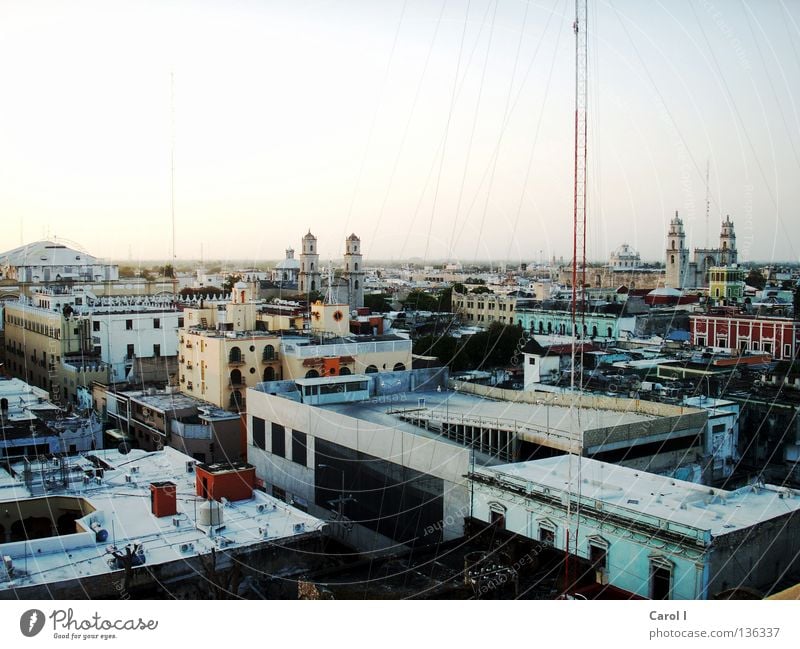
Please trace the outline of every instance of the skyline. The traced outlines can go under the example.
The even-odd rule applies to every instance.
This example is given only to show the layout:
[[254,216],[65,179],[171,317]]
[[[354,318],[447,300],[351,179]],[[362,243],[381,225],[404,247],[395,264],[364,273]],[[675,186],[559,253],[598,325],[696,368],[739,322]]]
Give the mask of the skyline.
[[[572,215],[572,121],[574,48],[571,2],[465,2],[238,3],[231,7],[205,3],[85,3],[67,8],[57,3],[5,3],[0,10],[0,55],[16,63],[0,72],[10,100],[0,110],[5,118],[0,151],[0,206],[5,224],[2,250],[54,235],[77,241],[93,255],[117,259],[163,259],[171,257],[170,157],[173,134],[170,77],[174,75],[174,188],[177,259],[215,259],[277,259],[310,228],[319,239],[321,260],[341,258],[345,236],[358,233],[367,259],[537,260],[570,255]],[[797,260],[800,156],[800,126],[794,88],[800,87],[800,57],[791,36],[800,35],[798,8],[778,1],[717,7],[711,2],[646,5],[619,2],[590,4],[589,197],[586,258],[600,261],[622,243],[630,243],[646,260],[663,261],[668,221],[677,209],[687,225],[690,247],[716,243],[720,221],[729,213],[735,224],[742,261]],[[706,160],[710,169],[710,216],[706,227]]]

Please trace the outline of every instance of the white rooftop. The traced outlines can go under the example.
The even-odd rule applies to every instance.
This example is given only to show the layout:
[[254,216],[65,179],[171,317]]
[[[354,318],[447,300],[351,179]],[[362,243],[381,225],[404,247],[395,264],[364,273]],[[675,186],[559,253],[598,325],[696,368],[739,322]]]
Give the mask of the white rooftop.
[[[94,521],[109,533],[105,542],[97,541],[94,533],[79,533],[0,544],[0,556],[10,556],[14,566],[13,579],[4,581],[0,575],[0,590],[108,574],[113,571],[109,564],[111,549],[124,549],[127,544],[142,543],[146,565],[165,564],[223,548],[236,549],[319,530],[326,523],[259,491],[254,491],[251,499],[224,505],[222,526],[209,527],[199,524],[198,512],[205,501],[195,495],[195,472],[187,472],[187,462],[195,462],[188,456],[168,447],[162,451],[150,452],[135,449],[124,455],[115,450],[94,451],[94,455],[108,465],[99,483],[93,478],[85,484],[81,474],[95,467],[82,456],[70,457],[70,467],[79,478],[67,488],[48,492],[48,496],[72,496],[85,499],[94,510],[79,520],[87,530]],[[158,518],[151,513],[150,486],[154,482],[173,482],[177,491],[177,515]],[[13,507],[12,501],[33,499],[22,479],[22,463],[14,466],[17,478],[0,469],[0,504]]]
[[531,492],[543,487],[562,492],[580,493],[581,499],[593,500],[628,511],[631,517],[645,516],[654,517],[720,536],[731,533],[800,509],[800,491],[771,485],[749,486],[732,491],[723,490],[577,456],[564,455],[540,460],[480,468],[476,472],[516,484]]
[[92,265],[98,262],[97,258],[83,251],[68,247],[63,242],[43,240],[30,243],[0,254],[0,264],[11,266],[45,266],[49,265],[56,266],[68,265],[77,266]]

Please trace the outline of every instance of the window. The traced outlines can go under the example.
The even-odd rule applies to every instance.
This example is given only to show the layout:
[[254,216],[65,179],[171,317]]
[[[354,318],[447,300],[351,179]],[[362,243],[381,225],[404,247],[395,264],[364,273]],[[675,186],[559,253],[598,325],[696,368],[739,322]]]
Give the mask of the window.
[[498,529],[503,530],[505,529],[505,522],[506,508],[502,505],[498,503],[489,503],[490,511],[490,523]]
[[552,523],[544,522],[539,525],[539,541],[544,544],[554,546],[555,544],[556,528]]
[[725,424],[717,424],[712,427],[712,432],[713,434],[724,433],[725,431]]
[[133,330],[133,320],[131,319],[126,319],[125,324],[126,331],[127,330]]
[[153,347],[153,356],[157,358],[161,357],[161,348],[160,344],[154,344]]
[[788,359],[789,358],[791,358],[791,345],[785,343],[784,348],[784,357]]
[[135,348],[134,344],[128,344],[127,347],[126,357],[129,359],[132,359],[135,353]]
[[588,557],[592,568],[596,571],[607,571],[608,567],[608,544],[604,539],[597,537],[589,538],[588,553]]
[[286,454],[285,445],[285,430],[283,426],[273,422],[271,425],[271,444],[272,454],[277,455],[284,458]]
[[254,416],[252,419],[252,433],[253,445],[261,450],[265,450],[265,421],[262,419]]
[[286,493],[284,489],[277,486],[273,485],[272,489],[272,493],[273,497],[286,502]]
[[160,327],[160,319],[158,318],[154,318],[153,323],[153,328],[155,329],[159,329]]
[[536,363],[536,358],[532,356],[529,359],[529,365],[535,365]]
[[650,567],[650,596],[652,600],[666,599],[670,599],[671,589],[672,565],[666,560],[659,557],[651,558]]
[[184,326],[184,317],[178,317],[178,328],[183,328]]
[[92,325],[93,331],[98,332],[100,331],[100,321],[93,321]]
[[300,431],[292,430],[292,461],[303,466],[306,466],[307,460],[307,438],[306,434]]

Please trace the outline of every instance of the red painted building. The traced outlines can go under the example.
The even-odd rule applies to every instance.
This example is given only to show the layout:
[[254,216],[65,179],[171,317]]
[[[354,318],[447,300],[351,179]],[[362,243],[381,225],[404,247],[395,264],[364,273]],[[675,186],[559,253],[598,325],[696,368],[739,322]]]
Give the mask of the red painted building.
[[231,462],[233,463],[196,464],[196,494],[206,499],[221,500],[223,497],[230,501],[246,500],[251,498],[255,483],[255,468],[251,465],[244,462]]
[[752,316],[745,314],[713,314],[690,315],[690,340],[692,344],[701,347],[714,347],[746,352],[759,352],[769,354],[776,360],[791,360],[797,358],[800,350],[800,323],[790,318]]

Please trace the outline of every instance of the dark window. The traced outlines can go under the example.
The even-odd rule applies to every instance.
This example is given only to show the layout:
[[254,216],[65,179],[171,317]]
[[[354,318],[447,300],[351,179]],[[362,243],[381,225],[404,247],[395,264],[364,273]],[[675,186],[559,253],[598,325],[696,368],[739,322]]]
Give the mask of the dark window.
[[490,513],[490,521],[492,525],[496,526],[497,529],[504,530],[505,528],[505,512],[501,510],[492,509]]
[[272,450],[272,454],[277,455],[284,458],[286,454],[285,445],[285,428],[281,425],[273,422],[271,426]]
[[662,599],[669,599],[671,587],[671,568],[654,562],[651,566],[651,599],[655,600]]
[[534,365],[536,364],[536,360],[535,357],[531,356],[529,359],[529,363],[530,365]]
[[178,326],[179,328],[183,328],[184,326],[184,317],[178,317]]
[[131,319],[127,319],[125,322],[126,331],[127,330],[133,330],[133,320]]
[[159,329],[160,327],[160,319],[158,318],[154,318],[153,323],[153,328],[155,329]]
[[272,496],[283,501],[286,501],[286,494],[285,490],[277,486],[273,485],[272,490]]
[[607,570],[607,548],[598,544],[593,543],[589,545],[589,560],[595,570]]
[[160,344],[154,344],[153,347],[153,356],[157,358],[161,356],[161,348]]
[[92,325],[93,327],[93,331],[98,332],[100,331],[100,321],[93,321]]
[[135,344],[128,344],[127,347],[127,358],[129,359],[133,358],[135,352],[134,345]]
[[555,543],[555,529],[548,527],[540,527],[539,534],[539,539],[542,543],[553,546]]
[[265,450],[265,422],[262,418],[254,417],[252,419],[252,433],[253,445],[257,448]]
[[292,461],[306,467],[307,459],[307,438],[306,434],[300,431],[292,430]]

